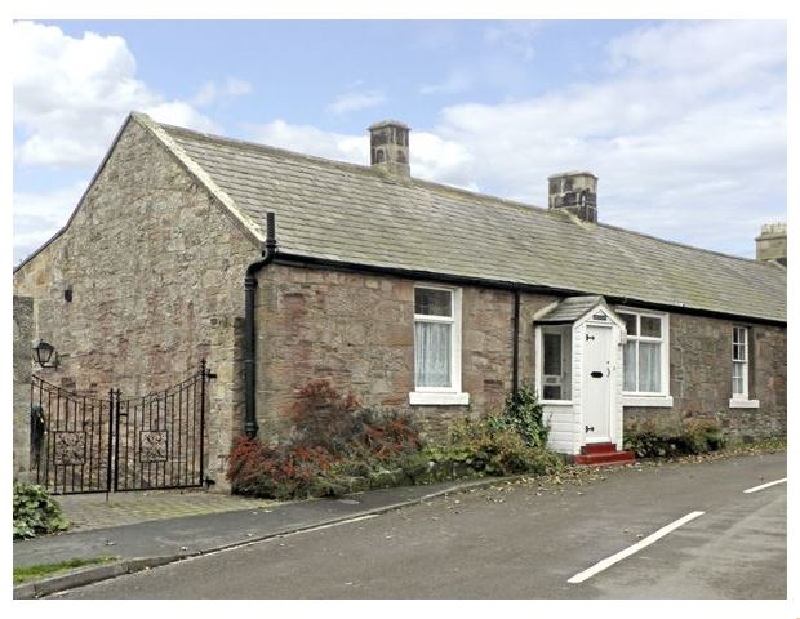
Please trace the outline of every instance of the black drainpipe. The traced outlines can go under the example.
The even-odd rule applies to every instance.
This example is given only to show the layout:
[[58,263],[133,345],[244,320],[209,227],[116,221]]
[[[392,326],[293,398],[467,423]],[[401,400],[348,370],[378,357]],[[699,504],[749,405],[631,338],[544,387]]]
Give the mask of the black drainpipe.
[[513,350],[512,373],[512,384],[513,394],[516,399],[519,388],[519,334],[520,312],[520,289],[514,288],[514,309],[513,332]]
[[277,254],[277,244],[275,236],[275,216],[274,212],[267,212],[267,225],[266,242],[261,259],[252,263],[247,267],[245,279],[245,344],[244,359],[245,381],[245,410],[244,431],[247,437],[255,438],[258,432],[256,417],[255,381],[256,376],[255,369],[256,338],[255,333],[255,291],[257,284],[255,273],[272,262]]

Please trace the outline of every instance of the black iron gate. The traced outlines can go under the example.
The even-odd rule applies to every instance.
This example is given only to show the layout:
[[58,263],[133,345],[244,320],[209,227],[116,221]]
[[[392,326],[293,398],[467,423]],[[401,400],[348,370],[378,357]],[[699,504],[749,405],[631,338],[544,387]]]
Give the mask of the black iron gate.
[[206,380],[214,376],[207,371],[203,360],[199,370],[186,380],[166,390],[137,398],[124,398],[120,389],[110,390],[106,398],[81,396],[51,384],[36,376],[31,379],[31,450],[36,469],[36,481],[55,494],[64,494],[178,488],[201,486],[204,482]]

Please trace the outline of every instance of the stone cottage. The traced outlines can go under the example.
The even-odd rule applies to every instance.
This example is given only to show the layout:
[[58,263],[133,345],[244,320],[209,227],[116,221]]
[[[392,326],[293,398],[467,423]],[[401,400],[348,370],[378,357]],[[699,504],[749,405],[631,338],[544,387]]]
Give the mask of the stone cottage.
[[[298,389],[313,378],[328,378],[339,391],[355,393],[365,404],[412,411],[427,434],[441,437],[455,418],[499,409],[507,393],[522,384],[535,386],[550,422],[552,448],[579,458],[595,443],[621,448],[626,427],[639,418],[674,424],[688,417],[717,419],[728,434],[746,438],[786,435],[786,259],[780,255],[780,227],[763,230],[769,249],[763,260],[748,260],[662,240],[601,223],[597,203],[597,177],[584,171],[550,175],[546,209],[411,178],[409,128],[391,120],[370,127],[370,166],[351,165],[156,123],[141,113],[130,114],[65,227],[14,270],[14,293],[34,338],[52,344],[58,362],[35,372],[50,383],[77,394],[103,394],[112,387],[132,396],[168,389],[205,360],[216,378],[208,381],[204,463],[206,475],[224,485],[225,455],[237,433],[275,437]],[[18,454],[17,470],[25,470],[27,454]]]

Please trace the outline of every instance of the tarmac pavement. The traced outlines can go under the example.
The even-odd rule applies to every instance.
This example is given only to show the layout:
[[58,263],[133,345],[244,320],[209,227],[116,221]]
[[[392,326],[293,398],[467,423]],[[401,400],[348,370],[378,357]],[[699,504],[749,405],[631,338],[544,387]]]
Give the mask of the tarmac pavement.
[[422,486],[406,486],[359,493],[336,499],[315,499],[285,503],[201,492],[178,494],[165,492],[135,493],[56,496],[65,514],[76,526],[74,531],[13,542],[13,567],[51,564],[78,558],[115,557],[116,561],[77,569],[47,578],[14,586],[13,599],[31,599],[98,581],[249,543],[372,514],[378,514],[447,494],[510,482],[511,478],[491,478],[471,481],[454,481]]
[[[281,503],[201,491],[125,493],[106,495],[73,495],[56,497],[67,517],[75,524],[75,528],[67,533],[17,541],[13,545],[13,562],[15,567],[56,563],[76,558],[115,557],[115,562],[89,566],[14,587],[13,599],[32,599],[130,573],[260,541],[380,513],[391,512],[399,508],[427,502],[434,497],[468,492],[481,488],[513,484],[519,478],[487,478],[468,481],[454,481],[422,486],[408,486],[359,493],[336,499],[316,499]],[[604,467],[593,470],[593,474],[603,475],[660,464],[638,464],[621,467]],[[693,470],[691,465],[686,472],[690,479],[709,467]],[[647,493],[648,505],[658,496]],[[746,482],[733,475],[736,485]]]

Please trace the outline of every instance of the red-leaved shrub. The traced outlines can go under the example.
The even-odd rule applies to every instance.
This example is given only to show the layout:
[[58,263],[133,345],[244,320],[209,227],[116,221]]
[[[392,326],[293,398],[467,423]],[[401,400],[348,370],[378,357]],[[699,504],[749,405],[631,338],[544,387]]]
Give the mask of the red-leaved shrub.
[[315,495],[320,481],[333,462],[332,456],[322,447],[308,448],[304,446],[267,446],[257,439],[241,436],[234,439],[234,444],[229,456],[229,467],[226,475],[231,484],[233,493],[281,499],[301,498]]
[[267,446],[257,439],[237,437],[231,450],[227,475],[234,493],[279,498],[296,498],[318,494],[327,487],[326,478],[334,464],[341,471],[357,471],[364,473],[378,467],[385,467],[397,462],[402,456],[420,450],[422,443],[409,415],[362,408],[354,395],[341,396],[326,380],[316,380],[297,391],[297,399],[289,414],[295,429],[285,445]]

